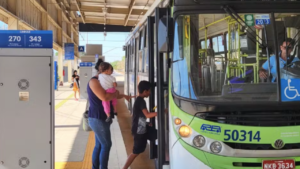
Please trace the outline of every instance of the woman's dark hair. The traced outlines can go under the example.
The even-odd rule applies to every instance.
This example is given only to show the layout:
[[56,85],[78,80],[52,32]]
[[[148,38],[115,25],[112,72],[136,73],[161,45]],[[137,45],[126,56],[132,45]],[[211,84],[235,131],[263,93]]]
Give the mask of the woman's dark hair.
[[74,70],[73,74],[74,76],[76,72],[77,74],[77,70]]
[[138,90],[140,94],[144,92],[145,91],[147,91],[151,89],[151,83],[147,81],[140,81],[139,85],[138,86]]
[[110,63],[106,62],[102,62],[100,65],[100,69],[99,67],[101,73],[104,72],[110,68],[112,68],[112,65]]
[[95,68],[99,73],[99,68],[100,64],[104,61],[102,59],[98,59],[97,63],[95,64]]

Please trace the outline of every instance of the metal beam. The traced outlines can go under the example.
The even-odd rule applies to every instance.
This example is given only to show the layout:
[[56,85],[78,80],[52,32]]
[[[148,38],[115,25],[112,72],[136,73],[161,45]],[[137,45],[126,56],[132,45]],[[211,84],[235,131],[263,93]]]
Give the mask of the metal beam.
[[75,3],[80,14],[83,22],[85,25],[85,21],[83,13],[82,13],[80,8],[81,6],[80,2],[78,0],[74,0],[77,2]]
[[137,0],[131,0],[131,2],[129,6],[129,11],[125,19],[125,23],[124,26],[127,26],[128,21],[130,16],[133,9],[132,9],[136,1]]
[[[123,14],[127,15],[129,13],[129,9],[127,8],[119,8],[107,7],[107,12],[110,14]],[[103,11],[103,7],[99,7],[85,6],[81,6],[81,11],[84,12],[93,12],[102,13]],[[141,13],[145,14],[147,11],[148,10],[134,9],[133,9],[131,13],[131,15],[140,15]],[[70,11],[77,11],[77,7],[75,6],[71,6]]]
[[[104,24],[105,22],[104,17],[96,17],[94,18],[86,18],[86,23],[100,24]],[[120,25],[124,26],[124,20],[122,19],[123,20],[113,19],[107,19],[106,24],[107,25]],[[135,25],[135,21],[128,21],[127,26],[131,26],[131,27]]]
[[[104,32],[104,26],[105,25],[95,24],[91,24],[87,23],[87,24],[80,23],[79,26],[79,31],[86,32]],[[132,26],[128,26],[124,27],[123,24],[121,25],[107,25],[105,26],[106,28],[105,32],[130,32],[132,28]]]

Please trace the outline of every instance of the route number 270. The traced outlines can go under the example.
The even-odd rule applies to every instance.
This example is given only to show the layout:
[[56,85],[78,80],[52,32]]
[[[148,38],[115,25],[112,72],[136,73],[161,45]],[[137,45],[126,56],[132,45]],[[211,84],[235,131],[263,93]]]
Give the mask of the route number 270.
[[9,42],[17,42],[15,41],[20,42],[21,40],[21,36],[9,36]]
[[235,130],[225,130],[224,133],[225,138],[223,139],[226,141],[232,140],[235,141],[244,141],[249,140],[251,143],[253,140],[257,140],[258,143],[261,140],[260,135],[260,131],[257,131],[254,135],[254,132],[252,131],[247,132],[244,130],[239,130],[241,131]]

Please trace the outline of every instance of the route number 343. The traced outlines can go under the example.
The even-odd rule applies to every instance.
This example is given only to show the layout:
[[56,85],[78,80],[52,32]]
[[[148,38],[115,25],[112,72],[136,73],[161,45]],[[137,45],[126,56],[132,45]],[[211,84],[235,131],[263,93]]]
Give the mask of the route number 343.
[[255,133],[252,131],[247,132],[244,130],[239,130],[241,131],[235,130],[225,130],[224,133],[225,138],[223,139],[226,141],[232,140],[235,141],[248,141],[253,142],[251,141],[257,140],[258,143],[261,139],[260,135],[260,131],[258,131]]

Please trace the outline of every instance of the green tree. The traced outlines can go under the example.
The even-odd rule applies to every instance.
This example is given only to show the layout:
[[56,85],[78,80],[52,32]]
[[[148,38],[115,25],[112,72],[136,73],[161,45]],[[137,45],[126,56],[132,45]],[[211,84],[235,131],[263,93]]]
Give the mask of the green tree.
[[123,71],[124,73],[125,69],[125,56],[123,56],[121,61],[117,61],[111,62],[112,67],[113,65],[114,70]]
[[113,61],[115,62],[111,62],[112,67],[115,69],[117,69],[117,66],[119,61]]

